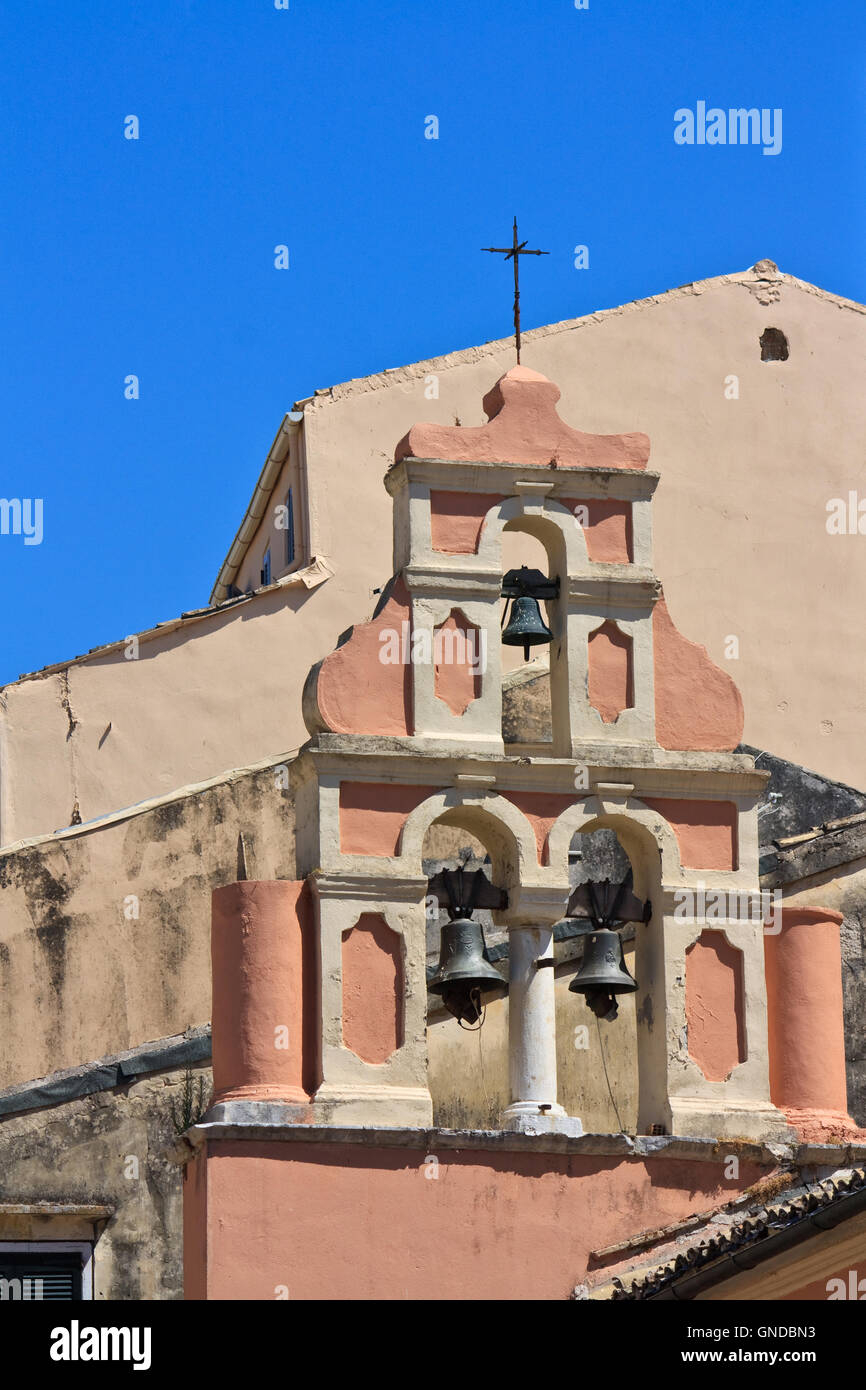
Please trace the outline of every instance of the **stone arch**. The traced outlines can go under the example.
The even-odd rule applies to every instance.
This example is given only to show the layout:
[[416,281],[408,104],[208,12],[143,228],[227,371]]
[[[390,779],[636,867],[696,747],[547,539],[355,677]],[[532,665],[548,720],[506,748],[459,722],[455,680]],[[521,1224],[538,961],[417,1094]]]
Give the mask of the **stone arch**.
[[607,827],[614,829],[632,865],[635,891],[641,898],[647,898],[663,884],[678,883],[683,877],[678,845],[672,828],[662,817],[639,800],[630,799],[626,807],[606,809],[600,797],[588,797],[585,801],[567,808],[558,818],[548,836],[548,863],[561,873],[567,873],[569,847],[574,834],[580,831],[584,833]]
[[421,875],[424,838],[433,822],[455,826],[468,831],[484,845],[490,855],[495,880],[500,886],[508,888],[538,875],[536,839],[529,820],[504,796],[471,794],[456,788],[431,795],[410,813],[402,828],[398,848],[398,856],[408,875]]
[[513,530],[522,530],[538,539],[544,545],[552,570],[563,575],[587,571],[590,567],[586,542],[583,530],[571,513],[557,501],[547,498],[532,500],[521,497],[512,497],[491,507],[483,519],[478,550],[479,559],[487,566],[494,569],[501,568],[502,535],[507,526]]

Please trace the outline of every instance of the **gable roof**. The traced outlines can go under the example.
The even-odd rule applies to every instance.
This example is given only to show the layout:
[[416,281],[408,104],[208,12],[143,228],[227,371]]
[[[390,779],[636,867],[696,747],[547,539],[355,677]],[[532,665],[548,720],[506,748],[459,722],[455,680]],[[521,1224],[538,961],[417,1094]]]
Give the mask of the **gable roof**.
[[[295,402],[291,413],[285,417],[260,475],[241,523],[216,579],[210,598],[211,604],[224,599],[243,562],[261,519],[267,510],[285,455],[280,446],[281,435],[289,426],[302,429],[306,407],[324,401],[341,400],[353,395],[386,389],[429,374],[496,356],[513,343],[510,335],[476,345],[316,390],[314,394]],[[688,283],[658,294],[522,332],[524,346],[554,335],[575,331],[600,323],[609,318],[650,309],[680,298],[699,296],[731,285],[744,287],[766,305],[777,302],[782,286],[790,287],[851,312],[866,316],[866,306],[834,294],[780,271],[774,260],[762,259],[746,270]]]

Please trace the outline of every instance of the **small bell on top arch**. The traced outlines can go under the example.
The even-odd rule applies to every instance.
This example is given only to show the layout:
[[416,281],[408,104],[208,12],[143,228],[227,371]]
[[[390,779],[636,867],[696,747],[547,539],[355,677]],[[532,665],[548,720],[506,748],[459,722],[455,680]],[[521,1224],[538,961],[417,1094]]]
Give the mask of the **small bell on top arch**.
[[523,647],[525,661],[529,660],[530,647],[550,643],[553,638],[553,634],[542,618],[538,600],[556,598],[559,593],[559,579],[550,580],[541,571],[524,566],[507,571],[503,581],[501,596],[512,600],[508,622],[501,633],[501,640],[504,645]]

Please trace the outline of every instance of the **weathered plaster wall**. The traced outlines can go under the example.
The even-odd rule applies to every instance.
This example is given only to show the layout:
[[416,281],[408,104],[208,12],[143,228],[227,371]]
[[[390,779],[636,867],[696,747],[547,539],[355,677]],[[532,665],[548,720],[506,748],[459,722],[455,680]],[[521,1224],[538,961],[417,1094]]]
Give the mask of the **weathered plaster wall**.
[[[308,737],[301,714],[301,689],[308,667],[331,649],[331,631],[342,623],[347,604],[333,593],[330,580],[314,589],[274,589],[183,629],[141,642],[137,660],[126,660],[123,648],[5,688],[0,695],[0,846],[91,819],[300,746]],[[362,616],[373,604],[365,596],[360,601]]]
[[249,878],[292,878],[294,874],[294,810],[280,770],[269,767],[177,798],[130,817],[0,855],[0,1087],[25,1081],[201,1024],[210,1017],[210,890],[237,877],[238,835],[244,831]]
[[[129,1086],[73,1100],[59,1107],[0,1118],[0,1204],[54,1203],[108,1206],[114,1211],[105,1224],[59,1216],[11,1217],[0,1214],[0,1240],[94,1240],[94,1298],[99,1300],[174,1299],[183,1297],[181,1226],[182,1216],[182,1179],[180,1170],[165,1159],[165,1149],[174,1137],[172,1103],[179,1114],[184,1073],[174,1069],[132,1081]],[[211,1089],[208,1069],[198,1065],[192,1072],[205,1078],[205,1095]]]

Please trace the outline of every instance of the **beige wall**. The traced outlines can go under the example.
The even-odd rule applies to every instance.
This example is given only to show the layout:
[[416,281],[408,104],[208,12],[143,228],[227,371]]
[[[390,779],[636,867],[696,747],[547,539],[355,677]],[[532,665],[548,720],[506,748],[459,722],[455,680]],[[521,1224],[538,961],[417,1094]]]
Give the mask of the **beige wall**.
[[[789,280],[771,285],[749,272],[738,279],[708,282],[618,310],[526,334],[523,361],[555,381],[563,391],[558,412],[571,425],[592,432],[645,431],[651,439],[650,466],[662,474],[654,502],[656,562],[674,621],[686,636],[702,643],[739,684],[746,708],[745,741],[855,786],[866,787],[866,747],[860,735],[866,716],[866,683],[860,646],[846,635],[859,632],[866,581],[866,535],[828,536],[826,503],[859,487],[866,499],[861,449],[866,423],[866,311]],[[349,530],[366,528],[369,573],[389,569],[383,550],[391,543],[388,499],[374,486],[396,442],[418,418],[473,426],[483,423],[482,396],[513,360],[509,344],[491,345],[341,387],[305,407],[311,494],[320,506],[318,545],[341,564]],[[759,337],[771,325],[789,337],[788,362],[761,362]],[[356,486],[328,498],[328,479],[355,478]],[[438,375],[439,400],[425,400],[425,376]],[[739,377],[739,400],[725,399],[728,376]],[[739,640],[739,660],[725,658],[726,638]]]
[[313,589],[276,588],[175,632],[141,641],[138,660],[126,660],[123,647],[7,688],[0,694],[0,846],[51,832],[72,824],[76,811],[82,822],[217,775],[298,748],[308,737],[301,715],[300,688],[308,667],[332,648],[331,632],[340,626],[348,603],[333,579]]
[[[866,582],[866,536],[826,534],[826,502],[859,487],[866,420],[866,311],[787,279],[772,283],[749,272],[525,335],[524,359],[560,384],[562,418],[587,431],[644,430],[652,440],[651,465],[663,475],[655,498],[656,562],[675,623],[735,677],[745,699],[747,742],[866,789],[866,685],[858,634]],[[495,343],[340,386],[306,403],[302,433],[271,500],[281,502],[290,470],[299,469],[297,524],[307,558],[326,556],[336,574],[316,589],[276,589],[174,633],[143,642],[139,661],[98,654],[57,673],[8,686],[0,694],[0,844],[55,830],[79,814],[83,820],[291,748],[305,741],[299,700],[306,672],[353,622],[367,620],[392,569],[391,504],[382,482],[398,439],[420,418],[474,426],[484,421],[481,398],[513,359],[509,343]],[[761,363],[758,339],[768,325],[787,333],[791,355],[785,363]],[[238,576],[244,583],[258,576],[268,520],[262,523]],[[733,373],[739,378],[739,400],[725,399],[725,381]],[[731,635],[739,641],[739,660],[727,660],[724,646]],[[426,399],[434,375],[439,399]]]
[[[242,592],[260,587],[264,555],[269,548],[271,553],[271,577],[275,580],[303,565],[310,554],[305,524],[304,483],[298,449],[302,447],[300,439],[289,452],[274,486],[269,506],[252,539],[234,582],[235,587]],[[294,561],[286,564],[286,528],[277,525],[277,508],[285,506],[288,492],[291,486],[293,502]]]

